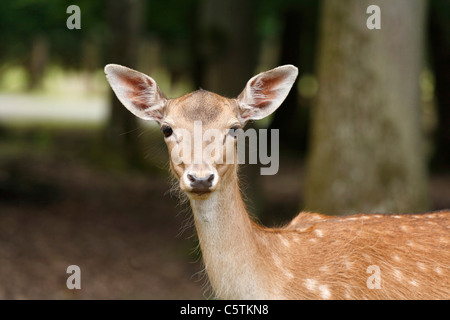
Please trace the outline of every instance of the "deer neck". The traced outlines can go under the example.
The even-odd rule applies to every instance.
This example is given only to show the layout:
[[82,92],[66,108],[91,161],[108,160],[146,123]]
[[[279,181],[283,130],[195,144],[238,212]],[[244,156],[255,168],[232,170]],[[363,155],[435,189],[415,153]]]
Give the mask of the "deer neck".
[[207,199],[201,200],[190,199],[206,272],[217,296],[221,298],[263,298],[267,291],[260,287],[262,283],[262,273],[257,274],[257,270],[261,270],[261,265],[257,266],[259,258],[255,255],[258,251],[255,236],[258,228],[249,217],[239,190],[237,175],[234,171],[228,181],[223,181],[220,188],[210,195]]

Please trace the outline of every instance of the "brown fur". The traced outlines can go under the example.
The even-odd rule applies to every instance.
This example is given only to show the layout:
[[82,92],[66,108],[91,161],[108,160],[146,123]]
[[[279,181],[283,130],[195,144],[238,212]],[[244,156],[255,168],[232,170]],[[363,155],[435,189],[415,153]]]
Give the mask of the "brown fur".
[[[289,249],[278,243],[278,250],[291,257],[284,267],[292,272],[293,278],[286,281],[284,293],[286,297],[316,299],[326,298],[335,299],[450,299],[450,211],[443,211],[434,213],[415,215],[358,215],[343,217],[325,217],[321,220],[308,213],[301,213],[295,220],[304,220],[296,229],[290,230],[293,226],[280,231],[280,235],[293,244]],[[381,285],[379,289],[369,289],[366,282],[372,274],[366,270],[371,266],[378,266],[380,271]],[[317,285],[308,286],[307,279]]]

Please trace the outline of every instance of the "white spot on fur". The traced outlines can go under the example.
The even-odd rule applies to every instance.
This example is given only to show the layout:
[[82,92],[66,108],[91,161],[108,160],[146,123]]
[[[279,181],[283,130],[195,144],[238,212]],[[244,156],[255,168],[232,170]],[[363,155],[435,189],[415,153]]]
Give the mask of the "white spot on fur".
[[316,229],[315,232],[316,235],[321,238],[322,236],[323,238],[323,234],[322,230],[318,229]]
[[410,283],[410,284],[416,287],[419,287],[419,284],[414,280],[412,280],[408,282]]
[[426,267],[424,263],[420,262],[418,262],[417,265],[420,270],[425,271],[426,269]]
[[288,270],[284,270],[284,273],[287,278],[292,279],[294,278],[294,275]]
[[318,269],[322,272],[329,273],[329,267],[325,265],[319,268],[321,269]]
[[279,235],[280,240],[283,245],[287,248],[291,247],[290,246],[290,242],[282,235]]
[[406,242],[407,245],[411,247],[415,247],[415,246],[414,242],[413,242],[409,240]]
[[398,262],[402,261],[401,260],[401,259],[396,253],[393,257],[394,260]]
[[277,255],[274,252],[272,255],[272,258],[276,267],[280,269],[280,271],[282,271],[286,277],[290,279],[294,278],[294,275],[288,270],[283,268],[283,264],[281,258]]
[[367,260],[365,261],[371,262],[372,261],[372,257],[369,255],[365,253],[362,254],[362,256]]
[[272,258],[274,262],[274,263],[278,268],[282,268],[282,262],[280,258],[275,254],[272,254]]
[[354,263],[348,260],[344,261],[344,263],[347,269],[350,270],[352,267]]
[[319,288],[320,293],[322,298],[325,299],[330,299],[331,297],[331,293],[328,287],[328,285],[320,285]]
[[401,229],[402,231],[407,232],[409,231],[407,230],[409,230],[407,226],[403,225],[402,224]]
[[397,269],[395,269],[394,272],[394,276],[398,281],[402,281],[403,276],[401,271]]
[[304,284],[307,289],[311,291],[315,291],[317,287],[318,282],[316,281],[318,280],[307,278],[309,279],[305,279]]
[[308,240],[311,242],[314,243],[318,242],[317,241],[317,239],[316,238],[312,238]]
[[442,269],[439,267],[435,267],[434,270],[437,274],[441,275],[442,273]]

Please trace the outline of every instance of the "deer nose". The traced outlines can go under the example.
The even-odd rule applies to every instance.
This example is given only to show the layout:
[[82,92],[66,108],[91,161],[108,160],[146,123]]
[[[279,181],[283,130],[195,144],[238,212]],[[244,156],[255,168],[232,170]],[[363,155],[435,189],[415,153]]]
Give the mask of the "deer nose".
[[192,191],[195,192],[208,192],[213,183],[214,178],[214,174],[207,174],[206,177],[199,177],[192,173],[191,174],[187,174],[187,178],[190,182],[190,186],[192,187]]

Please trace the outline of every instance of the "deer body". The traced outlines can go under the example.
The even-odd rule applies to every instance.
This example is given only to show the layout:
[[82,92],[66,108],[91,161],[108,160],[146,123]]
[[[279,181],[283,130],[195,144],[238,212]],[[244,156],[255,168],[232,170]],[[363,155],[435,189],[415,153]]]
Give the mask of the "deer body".
[[[343,217],[330,217],[302,212],[286,227],[278,229],[263,228],[252,221],[246,210],[236,185],[232,188],[218,192],[207,200],[190,200],[207,274],[216,294],[224,299],[450,299],[450,228],[450,212],[437,212],[432,214],[400,215],[363,214]],[[376,265],[380,271],[380,288],[369,289],[367,283],[372,274],[368,269]]]
[[179,181],[180,187],[189,197],[206,271],[217,298],[228,299],[450,299],[450,211],[416,215],[393,215],[365,214],[342,217],[329,217],[313,213],[302,212],[285,227],[277,229],[265,228],[257,224],[250,218],[240,194],[237,163],[222,163],[218,160],[230,153],[236,155],[236,142],[229,129],[242,128],[248,120],[260,119],[272,113],[283,101],[295,80],[297,69],[292,66],[283,66],[253,77],[237,99],[228,99],[207,91],[200,90],[176,99],[166,99],[153,79],[139,72],[117,65],[108,65],[105,69],[109,82],[119,99],[132,113],[146,120],[159,121],[170,153],[180,148],[180,157],[196,156],[192,150],[205,150],[205,140],[190,150],[182,147],[196,144],[185,137],[195,131],[194,121],[201,121],[203,133],[210,129],[218,130],[213,140],[221,141],[224,148],[215,150],[211,159],[193,162],[170,160],[171,171]]

